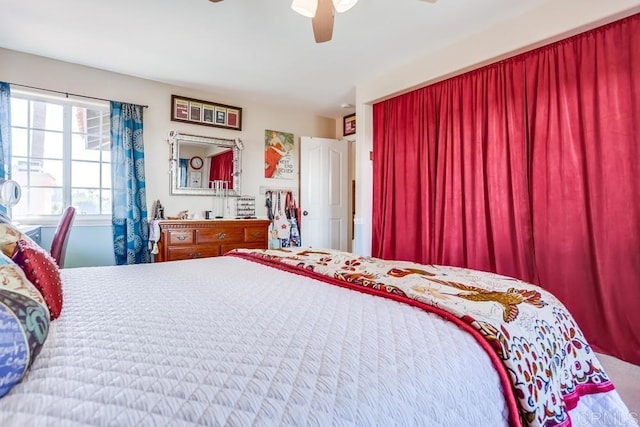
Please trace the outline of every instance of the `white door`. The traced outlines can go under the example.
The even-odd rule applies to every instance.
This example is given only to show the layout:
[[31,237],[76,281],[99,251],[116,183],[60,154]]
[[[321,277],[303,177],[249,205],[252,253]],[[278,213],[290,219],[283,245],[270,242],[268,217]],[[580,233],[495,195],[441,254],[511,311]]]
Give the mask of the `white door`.
[[348,151],[349,146],[347,142],[330,139],[310,137],[301,137],[301,162],[300,166],[301,192],[301,240],[302,246],[321,248],[328,248],[346,251],[348,247],[348,227],[349,215],[348,204],[349,200]]

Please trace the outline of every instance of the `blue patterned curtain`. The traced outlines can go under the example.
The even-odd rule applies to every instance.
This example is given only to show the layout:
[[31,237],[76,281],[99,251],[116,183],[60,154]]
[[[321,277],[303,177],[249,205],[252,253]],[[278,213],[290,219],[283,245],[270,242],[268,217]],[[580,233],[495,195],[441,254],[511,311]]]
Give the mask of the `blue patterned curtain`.
[[179,158],[179,181],[180,179],[179,187],[185,188],[188,186],[187,179],[188,163],[188,159],[184,158],[185,159],[181,158],[180,160]]
[[147,216],[144,163],[143,130],[143,106],[128,104],[111,101],[111,150],[112,172],[112,215],[115,259],[117,265],[146,263],[151,261],[148,247],[148,220]]
[[[10,87],[8,83],[0,82],[0,179],[6,179],[10,178],[11,154],[10,103]],[[0,212],[5,213],[7,212],[6,207],[0,204]]]

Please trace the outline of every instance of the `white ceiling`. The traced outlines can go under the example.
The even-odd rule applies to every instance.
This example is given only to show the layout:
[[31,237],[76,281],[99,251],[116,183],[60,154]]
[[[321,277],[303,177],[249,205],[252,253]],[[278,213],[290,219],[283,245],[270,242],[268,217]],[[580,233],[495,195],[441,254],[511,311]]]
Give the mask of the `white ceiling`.
[[541,4],[545,0],[440,0],[434,4],[418,0],[360,0],[353,9],[335,17],[333,40],[322,45],[314,42],[310,19],[299,15],[290,9],[291,0],[226,0],[217,4],[206,0],[0,0],[0,47],[48,57],[130,75],[270,104],[284,104],[323,116],[336,118],[353,111],[340,108],[343,103],[355,104],[355,85],[438,49],[454,41],[474,34]]

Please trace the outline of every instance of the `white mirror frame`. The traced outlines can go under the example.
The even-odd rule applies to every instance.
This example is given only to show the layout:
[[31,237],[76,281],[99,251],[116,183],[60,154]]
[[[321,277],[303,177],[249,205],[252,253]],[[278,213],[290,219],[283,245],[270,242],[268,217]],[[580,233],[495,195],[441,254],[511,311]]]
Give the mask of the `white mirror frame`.
[[241,195],[241,151],[242,143],[238,140],[217,138],[179,133],[173,130],[169,132],[168,142],[171,148],[170,168],[171,180],[170,194],[175,195],[187,195],[214,196],[218,195],[213,188],[191,188],[179,187],[178,182],[179,179],[177,169],[179,160],[179,145],[181,142],[208,147],[212,145],[231,148],[233,152],[233,189],[228,190],[226,196],[237,196]]

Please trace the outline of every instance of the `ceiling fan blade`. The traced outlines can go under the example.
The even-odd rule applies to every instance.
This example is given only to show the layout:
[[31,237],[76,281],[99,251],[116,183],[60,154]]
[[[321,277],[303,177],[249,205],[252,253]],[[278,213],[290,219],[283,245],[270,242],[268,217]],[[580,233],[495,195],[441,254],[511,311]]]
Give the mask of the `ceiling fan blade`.
[[312,25],[316,43],[323,43],[331,40],[333,31],[334,19],[334,8],[332,0],[318,0],[318,5],[315,17],[312,18]]

